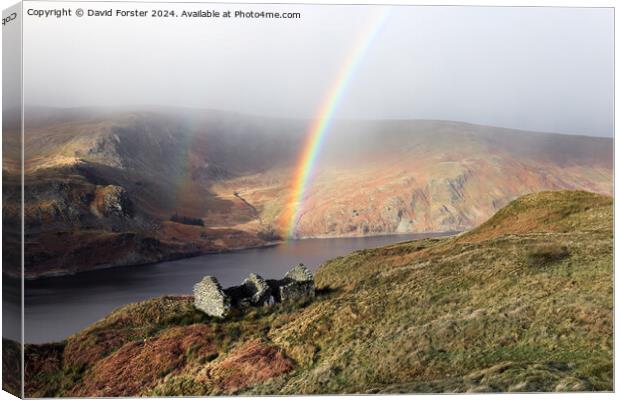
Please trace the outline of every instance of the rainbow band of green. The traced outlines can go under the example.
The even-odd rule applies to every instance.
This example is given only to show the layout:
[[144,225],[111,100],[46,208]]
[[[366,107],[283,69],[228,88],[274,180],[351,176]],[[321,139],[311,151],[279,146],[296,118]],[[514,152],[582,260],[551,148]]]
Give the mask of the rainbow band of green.
[[295,171],[292,194],[288,209],[290,214],[288,218],[288,238],[294,238],[297,225],[305,194],[311,182],[312,174],[317,158],[320,153],[324,140],[333,120],[334,115],[347,88],[355,75],[356,71],[370,46],[387,19],[388,8],[381,8],[368,25],[361,33],[357,44],[347,59],[319,110],[318,114],[309,130]]

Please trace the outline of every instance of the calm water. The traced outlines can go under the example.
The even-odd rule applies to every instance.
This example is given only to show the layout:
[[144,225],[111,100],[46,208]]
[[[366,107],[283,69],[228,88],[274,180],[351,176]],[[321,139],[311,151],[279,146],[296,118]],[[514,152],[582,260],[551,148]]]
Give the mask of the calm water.
[[294,265],[301,262],[313,270],[326,260],[361,249],[377,247],[402,241],[438,235],[425,234],[355,238],[323,239],[310,239],[295,241],[272,247],[203,256],[142,266],[117,268],[87,272],[72,276],[49,278],[26,282],[25,311],[25,339],[27,343],[38,343],[61,340],[103,317],[113,310],[125,304],[164,295],[191,294],[193,285],[205,275],[216,276],[224,288],[239,284],[253,271],[266,278],[280,278]]

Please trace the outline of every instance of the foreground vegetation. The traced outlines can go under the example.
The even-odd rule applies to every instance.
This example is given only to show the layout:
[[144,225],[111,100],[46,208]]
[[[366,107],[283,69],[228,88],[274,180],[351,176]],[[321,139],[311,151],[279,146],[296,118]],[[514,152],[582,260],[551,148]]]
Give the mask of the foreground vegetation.
[[193,307],[191,297],[165,297],[126,306],[62,343],[26,346],[26,396],[99,396],[249,394],[544,391],[609,391],[613,389],[613,261],[612,198],[589,193],[561,191],[527,195],[509,204],[476,230],[454,237],[406,242],[377,249],[363,250],[326,262],[316,273],[318,296],[312,303],[256,309],[223,321],[211,320]]

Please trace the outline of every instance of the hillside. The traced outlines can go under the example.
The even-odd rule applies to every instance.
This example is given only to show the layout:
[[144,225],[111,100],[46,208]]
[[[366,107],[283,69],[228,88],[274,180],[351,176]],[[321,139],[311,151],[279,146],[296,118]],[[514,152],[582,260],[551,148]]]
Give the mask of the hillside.
[[510,203],[478,228],[457,236],[400,243],[383,248],[363,250],[327,262],[316,272],[317,298],[313,303],[257,309],[225,321],[210,320],[193,307],[191,297],[165,297],[126,306],[61,343],[26,346],[26,396],[100,396],[250,394],[538,391],[611,391],[613,387],[613,199],[582,191],[555,191],[527,195]]
[[[25,134],[25,173],[26,277],[72,273],[106,266],[133,265],[211,252],[266,245],[284,239],[289,230],[288,209],[299,206],[301,211],[293,233],[296,238],[460,231],[476,227],[503,206],[520,195],[545,190],[576,189],[612,194],[612,139],[527,132],[448,121],[337,121],[326,138],[302,204],[290,204],[292,179],[309,121],[258,117],[217,111],[151,108],[135,110],[109,109],[29,110]],[[3,161],[5,218],[8,224],[19,221],[19,175],[9,150]],[[13,148],[7,135],[7,149]]]

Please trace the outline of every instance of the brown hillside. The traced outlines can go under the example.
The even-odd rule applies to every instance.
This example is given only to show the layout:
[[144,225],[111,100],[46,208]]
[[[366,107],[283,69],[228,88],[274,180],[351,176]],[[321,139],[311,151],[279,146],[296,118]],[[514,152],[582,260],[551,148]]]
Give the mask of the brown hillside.
[[[341,121],[334,124],[327,137],[301,205],[291,204],[291,182],[309,121],[254,117],[222,112],[173,109],[52,111],[33,109],[29,114],[33,121],[25,129],[25,218],[27,243],[26,274],[31,278],[48,274],[62,274],[109,266],[130,265],[209,252],[270,244],[288,234],[290,207],[301,208],[294,230],[295,237],[360,236],[397,233],[463,231],[479,225],[510,201],[524,194],[549,190],[582,190],[611,195],[612,186],[612,139],[527,132],[446,121]],[[18,162],[8,152],[3,162],[6,184],[4,214],[8,225],[19,222]],[[123,242],[124,250],[118,254],[108,251],[111,236],[140,238]],[[108,254],[103,260],[91,256],[94,242]],[[181,223],[201,219],[204,227]],[[82,248],[76,240],[63,239],[88,237]],[[173,216],[184,217],[170,222]]]
[[[294,394],[345,393],[404,393],[598,391],[613,391],[613,205],[609,197],[583,192],[560,191],[529,195],[516,200],[478,229],[460,236],[406,242],[381,248],[363,250],[327,262],[316,272],[317,298],[311,303],[254,309],[223,321],[211,320],[193,308],[191,298],[161,298],[126,306],[67,340],[66,345],[28,346],[26,366],[34,364],[41,378],[26,387],[28,396],[50,395],[116,393],[131,395]],[[36,367],[37,360],[63,360],[52,370]],[[62,352],[62,357],[40,355],[51,350]],[[148,358],[150,369],[134,361]]]

